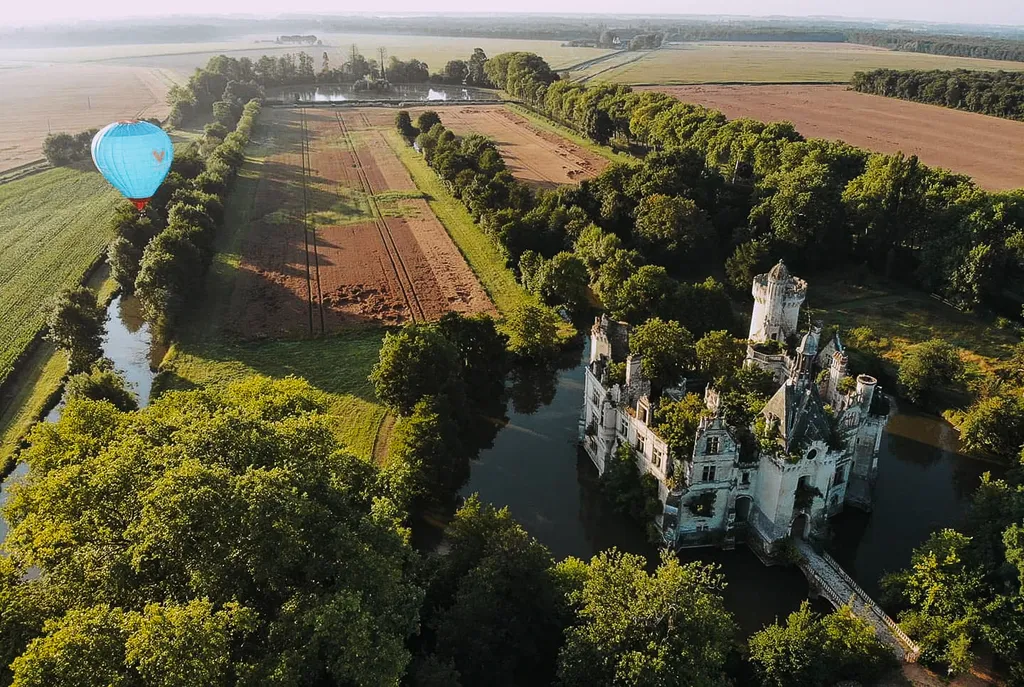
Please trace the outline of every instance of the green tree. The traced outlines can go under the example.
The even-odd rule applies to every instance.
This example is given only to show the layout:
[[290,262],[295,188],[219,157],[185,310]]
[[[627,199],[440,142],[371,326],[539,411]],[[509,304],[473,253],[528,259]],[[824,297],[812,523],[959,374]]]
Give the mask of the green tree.
[[[14,685],[235,684],[244,672],[245,684],[397,684],[410,660],[405,641],[417,630],[421,590],[411,581],[415,557],[398,522],[398,511],[381,489],[376,467],[345,452],[334,437],[319,393],[302,380],[253,377],[221,387],[164,394],[146,409],[122,414],[108,403],[71,399],[57,422],[38,425],[24,454],[32,477],[9,498],[5,514],[11,526],[4,543],[14,567],[1,595],[0,636],[31,639],[20,647],[10,645]],[[29,610],[35,612],[35,639],[26,637],[24,620]],[[22,577],[31,565],[41,572],[35,581]]]
[[726,276],[731,287],[740,292],[749,292],[755,276],[766,272],[770,269],[773,259],[773,253],[768,242],[763,240],[752,240],[738,245],[732,255],[725,262]]
[[570,252],[560,252],[548,260],[541,262],[533,278],[534,289],[548,305],[563,305],[572,311],[577,311],[588,303],[588,272],[583,262]]
[[396,127],[400,134],[409,140],[413,139],[419,134],[419,130],[413,126],[409,112],[403,109],[396,114]]
[[727,330],[716,330],[709,333],[697,341],[695,348],[698,369],[709,379],[717,384],[717,380],[725,380],[733,376],[738,370],[742,364],[746,353],[746,341],[734,338]]
[[689,460],[693,453],[695,437],[700,419],[709,412],[701,397],[696,394],[690,393],[678,400],[670,400],[662,399],[655,412],[655,422],[658,433],[666,442],[673,458],[677,460]]
[[446,394],[456,401],[461,400],[463,394],[458,353],[457,349],[434,324],[413,323],[405,326],[396,333],[387,333],[384,338],[379,357],[369,377],[374,386],[377,397],[387,406],[402,415],[409,415],[418,401],[424,397]]
[[631,331],[629,339],[630,354],[641,357],[641,372],[651,381],[655,394],[679,382],[685,372],[694,369],[696,365],[695,351],[692,335],[677,322],[652,318]]
[[675,264],[680,257],[690,256],[707,242],[711,235],[711,226],[705,213],[691,200],[683,197],[654,194],[642,198],[637,209],[634,234],[640,245],[643,253],[653,262],[664,264]]
[[442,123],[439,115],[436,111],[428,110],[419,114],[416,121],[416,127],[419,132],[425,133],[430,132],[435,125]]
[[898,382],[909,399],[915,402],[923,402],[941,387],[957,383],[964,373],[964,365],[956,348],[942,339],[933,339],[911,346],[899,363]]
[[428,625],[434,630],[435,643],[431,649],[435,664],[454,666],[463,684],[515,686],[551,678],[562,631],[560,603],[552,569],[554,562],[548,550],[513,520],[507,508],[497,509],[472,494],[445,530],[446,552],[429,556],[427,563],[428,587],[425,613]]
[[468,476],[468,461],[462,454],[458,437],[459,429],[446,397],[427,396],[419,400],[408,417],[399,418],[391,435],[384,467],[386,473],[402,476],[404,484],[392,486],[403,494],[395,500],[408,507],[413,499],[444,505],[448,503]]
[[624,281],[619,281],[614,288],[611,304],[605,299],[606,306],[610,308],[614,317],[633,324],[637,324],[661,314],[679,284],[668,275],[664,267],[652,265],[644,265],[634,272],[628,273]]
[[134,393],[130,390],[124,377],[113,368],[109,361],[104,359],[92,367],[90,371],[76,374],[69,377],[65,385],[65,395],[67,400],[76,399],[88,399],[96,401],[106,401],[123,411],[132,411],[138,409],[138,402]]
[[977,400],[965,413],[960,423],[960,438],[966,450],[991,453],[1008,461],[1013,460],[1019,455],[1024,441],[1024,400],[1019,393],[1010,393]]
[[507,313],[503,329],[508,338],[509,351],[522,359],[538,361],[552,356],[557,348],[558,316],[549,308],[528,303],[519,305]]
[[629,517],[642,526],[648,525],[662,510],[662,504],[658,496],[658,483],[654,476],[646,473],[641,474],[634,452],[628,444],[622,444],[607,460],[600,481],[602,492],[615,511]]
[[761,683],[767,687],[826,687],[846,681],[871,684],[896,666],[897,662],[886,645],[877,638],[871,625],[856,616],[848,604],[823,617],[811,611],[808,602],[804,600],[799,610],[790,614],[785,625],[774,623],[761,630],[749,639],[750,660]]
[[102,354],[102,341],[105,319],[105,313],[98,303],[95,292],[87,288],[79,287],[61,292],[55,299],[50,309],[47,321],[47,338],[68,355],[69,369],[72,373],[86,371]]
[[646,560],[641,556],[620,553],[612,549],[593,558],[580,593],[579,623],[567,630],[565,644],[559,655],[558,674],[560,684],[568,687],[598,685],[613,687],[637,687],[651,685],[686,685],[696,687],[711,687],[730,684],[725,674],[725,664],[733,639],[734,625],[721,597],[725,582],[713,567],[697,563],[683,565],[672,553],[664,552],[655,574],[648,574]]

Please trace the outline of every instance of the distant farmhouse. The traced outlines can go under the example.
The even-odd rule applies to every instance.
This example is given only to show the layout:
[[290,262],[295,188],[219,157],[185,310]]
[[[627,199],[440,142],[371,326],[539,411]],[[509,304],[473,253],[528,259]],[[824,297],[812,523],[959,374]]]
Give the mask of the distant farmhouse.
[[[805,538],[820,530],[826,519],[842,511],[846,504],[870,510],[880,439],[887,421],[888,404],[873,378],[862,374],[854,380],[847,376],[848,359],[838,333],[827,342],[821,342],[821,327],[813,324],[801,335],[798,329],[800,310],[806,296],[807,282],[791,275],[782,261],[753,281],[754,304],[745,363],[772,372],[779,386],[751,427],[730,427],[725,420],[716,390],[709,386],[704,393],[708,413],[700,422],[692,455],[672,456],[664,439],[655,431],[649,381],[642,376],[639,357],[628,355],[629,326],[600,316],[592,328],[590,362],[586,369],[584,407],[581,428],[581,443],[600,473],[620,446],[628,444],[640,470],[656,477],[662,509],[655,522],[666,544],[677,547],[710,546],[732,547],[739,536],[765,548],[790,535]],[[626,361],[625,383],[609,382],[609,364]]]

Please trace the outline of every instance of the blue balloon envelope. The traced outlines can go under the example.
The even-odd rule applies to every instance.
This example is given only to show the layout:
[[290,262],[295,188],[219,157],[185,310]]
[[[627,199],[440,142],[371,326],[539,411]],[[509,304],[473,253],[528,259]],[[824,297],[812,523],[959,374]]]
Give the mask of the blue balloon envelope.
[[141,210],[159,187],[168,173],[173,159],[173,145],[167,134],[159,127],[144,121],[122,121],[109,124],[98,132],[92,140],[91,151],[94,163],[105,179]]

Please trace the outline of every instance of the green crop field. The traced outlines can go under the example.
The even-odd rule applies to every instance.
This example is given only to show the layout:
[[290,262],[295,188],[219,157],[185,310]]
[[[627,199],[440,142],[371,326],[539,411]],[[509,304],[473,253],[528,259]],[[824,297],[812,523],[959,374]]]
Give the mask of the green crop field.
[[13,364],[45,322],[47,301],[61,289],[78,284],[90,265],[96,260],[112,237],[111,218],[119,196],[98,173],[69,168],[56,168],[0,186],[0,338],[0,383],[10,375]]
[[1024,70],[1024,63],[941,56],[907,52],[899,52],[859,45],[836,43],[764,43],[710,42],[674,44],[662,49],[648,52],[642,59],[596,75],[592,80],[616,83],[664,85],[702,83],[756,83],[849,82],[854,72],[881,68],[902,69],[926,69]]

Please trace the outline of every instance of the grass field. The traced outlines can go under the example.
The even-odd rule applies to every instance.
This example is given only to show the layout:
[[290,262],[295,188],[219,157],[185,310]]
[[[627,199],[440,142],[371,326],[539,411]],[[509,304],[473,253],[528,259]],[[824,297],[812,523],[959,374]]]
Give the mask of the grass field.
[[674,44],[662,49],[648,52],[643,59],[597,75],[593,80],[629,84],[753,83],[849,82],[854,72],[881,68],[902,69],[925,69],[1024,70],[1024,63],[952,57],[906,52],[899,52],[859,45],[831,43],[765,43],[710,42]]
[[[1011,329],[1001,329],[977,316],[959,311],[923,293],[872,275],[841,275],[831,279],[815,279],[808,290],[808,309],[813,309],[815,317],[830,325],[839,325],[841,332],[868,326],[877,338],[878,353],[891,367],[893,373],[908,347],[933,338],[938,338],[957,346],[966,365],[968,380],[992,372],[1010,356],[1013,345],[1020,341],[1020,337]],[[950,401],[961,402],[966,398],[957,398]]]
[[119,196],[98,173],[69,168],[57,168],[0,186],[0,338],[0,383],[11,373],[12,365],[45,322],[46,302],[61,289],[77,284],[112,237],[111,218]]

